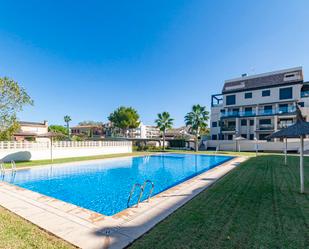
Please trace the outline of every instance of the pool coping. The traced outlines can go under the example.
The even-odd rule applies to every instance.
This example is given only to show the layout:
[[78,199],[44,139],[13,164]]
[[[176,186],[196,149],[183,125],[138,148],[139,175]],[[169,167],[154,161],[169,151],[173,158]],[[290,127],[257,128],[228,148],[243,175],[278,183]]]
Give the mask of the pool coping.
[[145,201],[139,204],[139,207],[132,207],[124,210],[112,216],[106,216],[84,208],[47,196],[4,182],[0,182],[0,205],[17,214],[34,224],[80,248],[88,248],[92,249],[103,248],[124,248],[145,233],[195,196],[210,186],[233,169],[240,163],[246,160],[248,157],[239,156],[232,159],[166,190],[152,197],[149,202]]

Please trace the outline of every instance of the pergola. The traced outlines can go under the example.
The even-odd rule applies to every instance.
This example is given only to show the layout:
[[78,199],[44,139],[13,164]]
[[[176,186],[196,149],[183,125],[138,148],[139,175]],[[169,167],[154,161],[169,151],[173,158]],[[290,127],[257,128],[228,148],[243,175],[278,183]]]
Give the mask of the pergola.
[[290,138],[300,138],[300,192],[304,194],[304,159],[303,161],[304,155],[304,139],[308,134],[309,136],[309,122],[306,122],[303,117],[300,110],[299,109],[297,105],[297,119],[296,123],[290,126],[279,131],[275,132],[268,137],[271,138],[281,138],[285,139],[285,165],[287,162],[287,139]]

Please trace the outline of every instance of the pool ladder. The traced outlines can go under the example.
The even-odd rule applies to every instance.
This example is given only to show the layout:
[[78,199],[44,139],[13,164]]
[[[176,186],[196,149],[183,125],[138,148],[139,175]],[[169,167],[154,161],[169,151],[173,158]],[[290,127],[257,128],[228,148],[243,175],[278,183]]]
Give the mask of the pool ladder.
[[0,171],[1,175],[4,175],[5,173],[4,165],[2,161],[0,161]]
[[136,187],[138,187],[140,188],[140,192],[137,203],[136,207],[138,207],[139,204],[144,192],[145,188],[148,182],[149,183],[151,184],[151,188],[148,195],[147,200],[149,203],[149,200],[154,189],[154,184],[153,182],[149,180],[145,180],[143,184],[144,185],[138,184],[140,183],[135,183],[132,187],[127,203],[127,207],[130,207],[130,201],[134,192],[135,192]]
[[12,172],[16,172],[16,165],[14,160],[11,160],[11,168]]

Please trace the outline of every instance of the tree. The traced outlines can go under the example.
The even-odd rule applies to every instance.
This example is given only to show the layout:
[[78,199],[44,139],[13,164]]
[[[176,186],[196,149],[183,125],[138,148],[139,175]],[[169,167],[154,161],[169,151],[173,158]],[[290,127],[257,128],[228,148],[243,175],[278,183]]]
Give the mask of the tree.
[[12,134],[18,130],[19,126],[17,122],[17,118],[16,116],[18,112],[22,111],[25,105],[33,105],[33,101],[30,97],[26,92],[24,88],[20,87],[18,83],[13,80],[6,77],[2,77],[4,78],[0,78],[0,139],[8,140],[11,139]]
[[133,129],[138,127],[140,124],[139,120],[139,116],[137,112],[134,108],[121,106],[122,107],[117,108],[114,112],[109,115],[108,119],[111,123],[112,121],[113,126],[122,130],[124,136],[127,136],[127,133],[129,129]]
[[67,136],[70,137],[70,126],[69,125],[70,121],[72,121],[71,117],[67,115],[65,116],[64,117],[64,122],[66,123],[67,129]]
[[165,134],[167,129],[171,129],[173,124],[173,120],[168,112],[164,112],[157,114],[158,118],[154,121],[159,129],[162,133],[163,139],[163,150],[165,150]]
[[89,120],[87,121],[83,121],[78,123],[78,125],[82,126],[87,125],[98,126],[102,126],[103,124],[103,122],[93,121]]
[[57,140],[62,140],[66,135],[67,137],[67,128],[61,125],[51,125],[48,127],[48,131],[53,132],[60,133],[58,134],[62,134],[65,136],[56,137]]
[[207,111],[205,106],[202,106],[198,104],[197,105],[193,105],[192,110],[192,111],[188,113],[185,117],[185,123],[189,128],[190,133],[194,135],[195,137],[195,150],[198,151],[198,141],[200,134],[200,132],[206,128],[207,128],[207,122],[209,118],[209,112]]

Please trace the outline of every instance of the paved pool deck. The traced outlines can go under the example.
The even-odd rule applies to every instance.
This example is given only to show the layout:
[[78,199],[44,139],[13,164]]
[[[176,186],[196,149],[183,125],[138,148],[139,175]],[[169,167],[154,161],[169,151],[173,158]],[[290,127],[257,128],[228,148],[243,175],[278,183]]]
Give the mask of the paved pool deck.
[[149,202],[145,201],[141,203],[138,207],[132,207],[125,210],[112,216],[106,216],[41,194],[4,182],[0,182],[0,205],[22,217],[34,224],[80,248],[91,249],[124,248],[168,216],[195,196],[232,170],[248,158],[246,157],[236,157],[231,160],[224,163],[210,170],[177,185],[151,198]]

